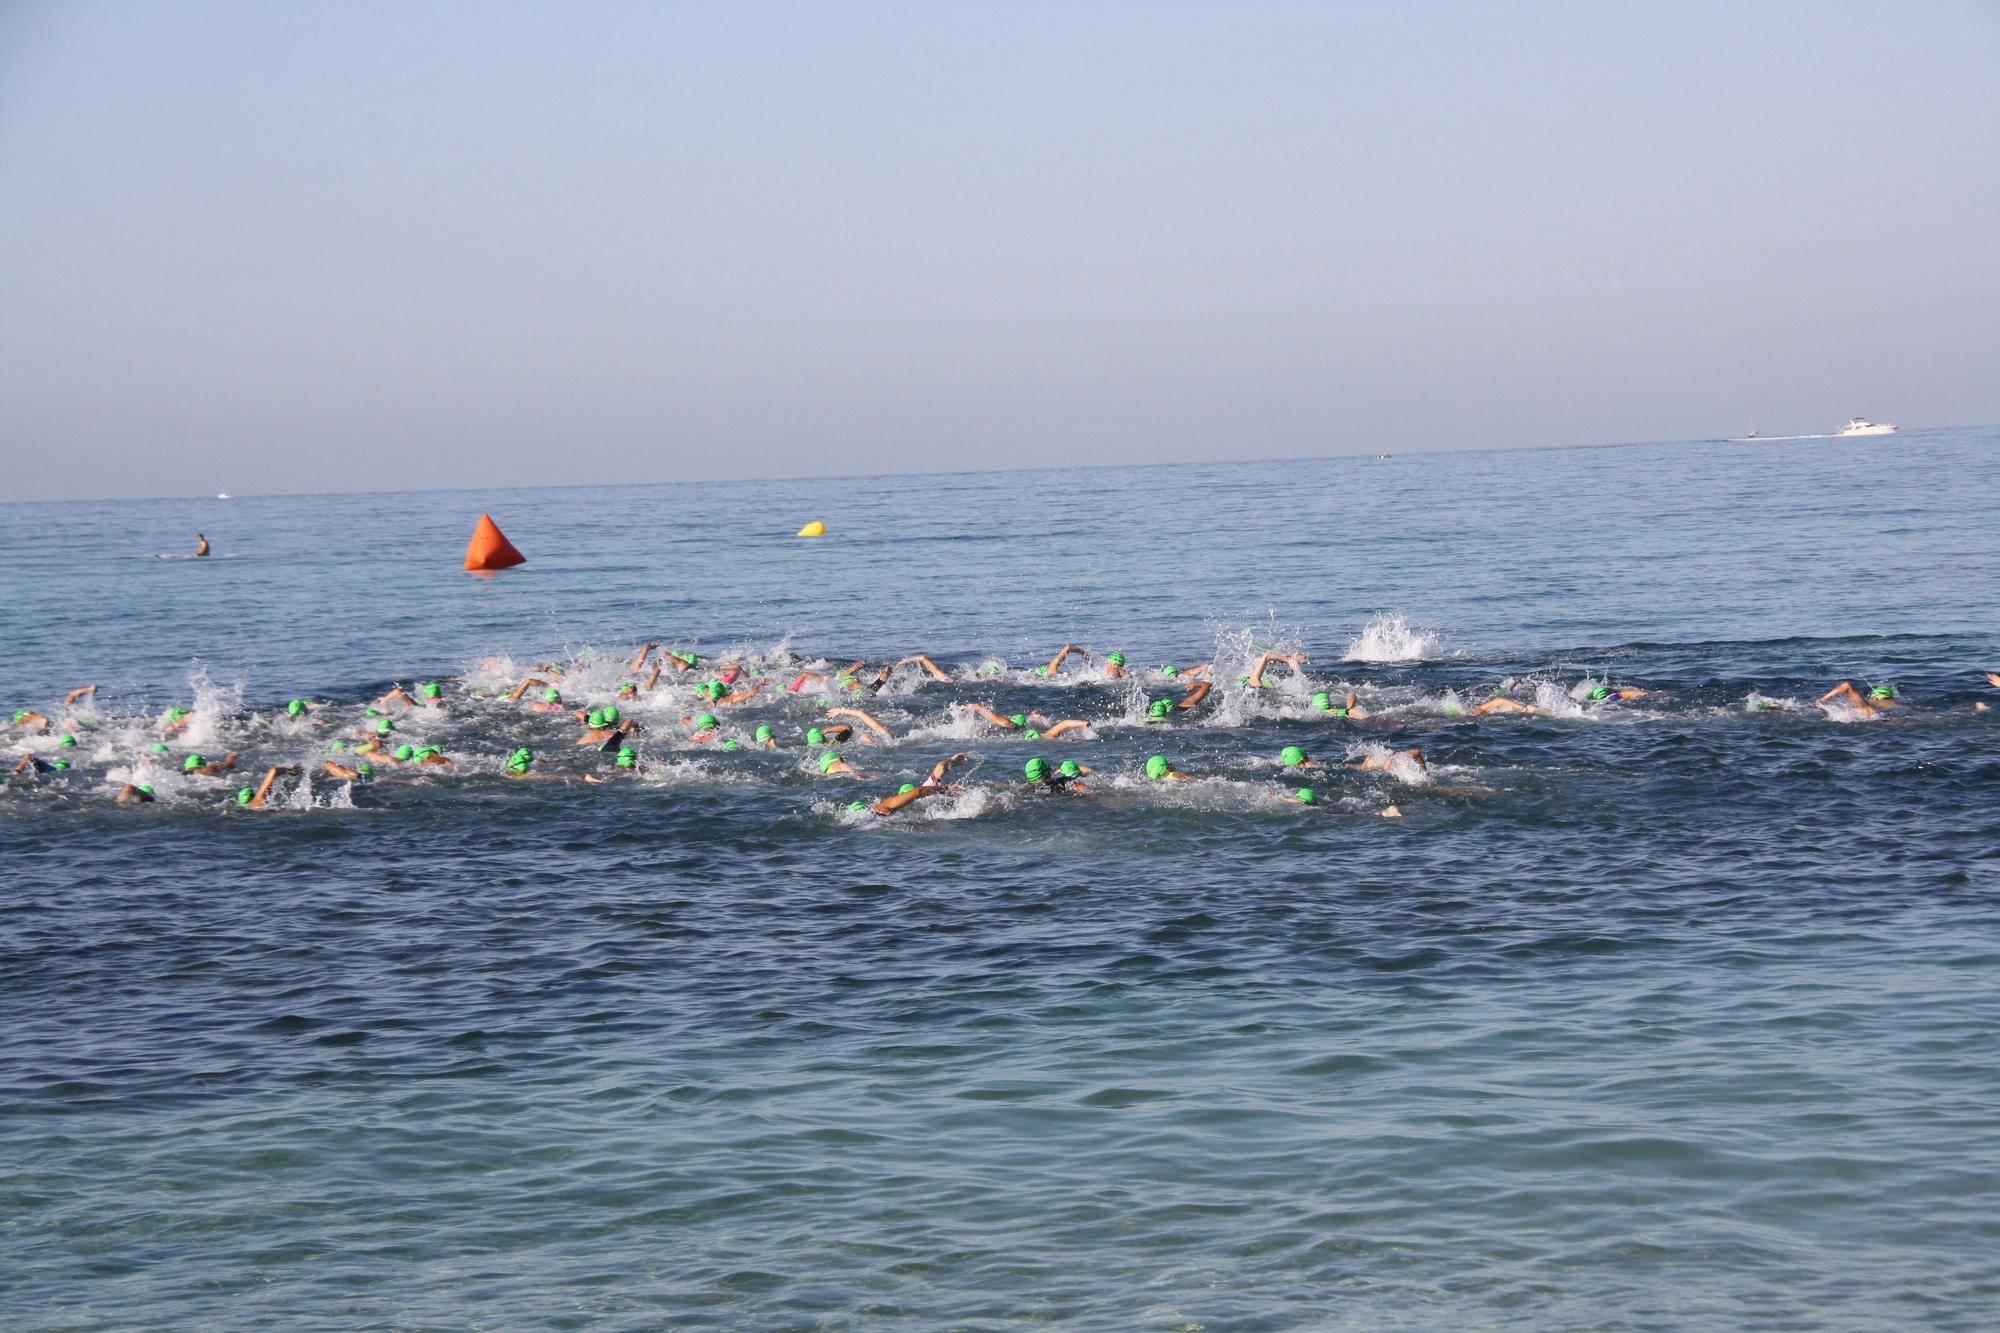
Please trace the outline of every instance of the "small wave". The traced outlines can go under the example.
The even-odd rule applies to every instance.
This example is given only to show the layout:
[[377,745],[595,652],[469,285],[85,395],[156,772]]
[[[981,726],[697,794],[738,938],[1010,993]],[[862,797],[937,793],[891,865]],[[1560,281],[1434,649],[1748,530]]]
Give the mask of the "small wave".
[[1367,622],[1359,635],[1348,643],[1343,660],[1370,662],[1404,662],[1425,660],[1444,655],[1444,640],[1437,632],[1412,626],[1401,613],[1382,613]]

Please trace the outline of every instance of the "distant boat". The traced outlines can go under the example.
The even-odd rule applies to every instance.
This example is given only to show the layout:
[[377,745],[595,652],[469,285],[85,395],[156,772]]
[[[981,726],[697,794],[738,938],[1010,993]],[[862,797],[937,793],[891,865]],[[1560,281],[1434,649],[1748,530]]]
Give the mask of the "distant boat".
[[1837,434],[1836,438],[1867,436],[1890,435],[1897,432],[1898,427],[1892,423],[1875,423],[1860,417],[1854,417]]
[[228,500],[234,498],[232,494],[225,491],[217,494],[216,498],[219,500]]

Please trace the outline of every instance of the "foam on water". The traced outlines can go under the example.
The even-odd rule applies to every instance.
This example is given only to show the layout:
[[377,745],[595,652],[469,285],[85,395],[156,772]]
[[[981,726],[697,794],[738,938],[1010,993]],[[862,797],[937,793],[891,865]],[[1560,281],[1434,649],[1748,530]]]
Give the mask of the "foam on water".
[[1348,641],[1344,660],[1377,663],[1413,662],[1438,657],[1444,653],[1444,641],[1437,632],[1413,627],[1401,613],[1380,613],[1366,623],[1358,636]]

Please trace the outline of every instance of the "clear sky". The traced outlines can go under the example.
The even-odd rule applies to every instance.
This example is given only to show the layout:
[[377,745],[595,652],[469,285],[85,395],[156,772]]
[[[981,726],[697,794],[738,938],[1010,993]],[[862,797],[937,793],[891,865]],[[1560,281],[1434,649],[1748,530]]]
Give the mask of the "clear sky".
[[461,3],[0,0],[0,499],[639,481],[1406,451],[1827,430],[1854,413],[1918,425],[2000,421],[2000,3],[1335,4],[1327,3]]

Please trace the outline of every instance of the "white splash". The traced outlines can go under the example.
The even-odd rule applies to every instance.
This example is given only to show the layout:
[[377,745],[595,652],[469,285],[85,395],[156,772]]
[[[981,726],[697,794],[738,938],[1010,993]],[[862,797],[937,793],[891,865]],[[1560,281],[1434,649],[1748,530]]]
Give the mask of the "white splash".
[[1444,639],[1436,632],[1412,626],[1401,613],[1382,613],[1367,622],[1359,635],[1348,643],[1343,660],[1371,662],[1402,662],[1424,660],[1444,655]]

